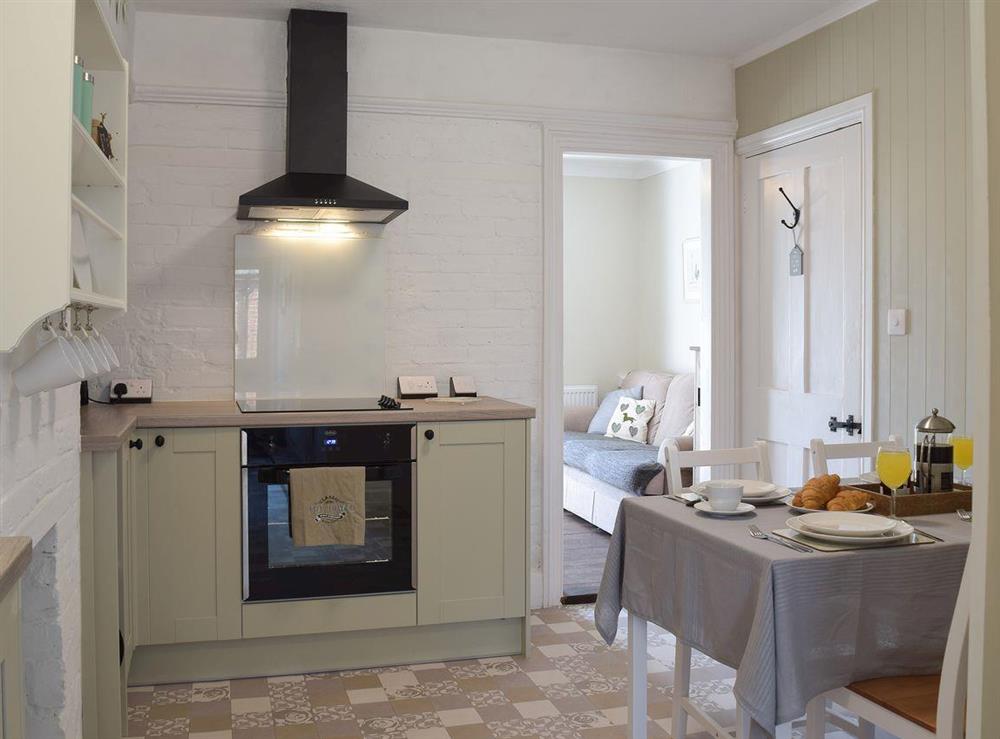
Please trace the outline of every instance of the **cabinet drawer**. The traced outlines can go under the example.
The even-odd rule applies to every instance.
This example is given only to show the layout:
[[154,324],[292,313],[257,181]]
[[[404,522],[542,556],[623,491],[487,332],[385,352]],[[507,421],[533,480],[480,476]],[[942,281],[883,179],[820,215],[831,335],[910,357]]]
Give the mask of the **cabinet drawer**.
[[383,595],[245,604],[243,608],[243,638],[280,636],[412,626],[416,625],[416,593],[401,593]]

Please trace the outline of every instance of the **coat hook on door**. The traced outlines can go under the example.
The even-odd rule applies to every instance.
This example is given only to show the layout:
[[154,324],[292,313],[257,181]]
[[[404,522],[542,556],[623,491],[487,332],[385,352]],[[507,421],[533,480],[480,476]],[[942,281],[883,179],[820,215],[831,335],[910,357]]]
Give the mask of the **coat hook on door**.
[[799,223],[801,214],[801,209],[795,206],[785,192],[782,186],[777,189],[781,193],[793,210],[794,220],[790,225],[785,219],[781,220],[782,225],[791,230],[797,227]]

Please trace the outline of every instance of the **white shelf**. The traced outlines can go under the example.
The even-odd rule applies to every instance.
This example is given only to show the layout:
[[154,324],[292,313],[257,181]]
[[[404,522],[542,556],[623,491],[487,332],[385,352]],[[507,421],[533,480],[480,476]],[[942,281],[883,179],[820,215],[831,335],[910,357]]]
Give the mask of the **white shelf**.
[[120,241],[124,241],[124,236],[119,230],[75,195],[71,195],[71,204],[74,210],[79,212],[85,217],[94,221],[106,231],[115,239]]
[[125,187],[126,182],[124,177],[107,157],[103,153],[83,126],[76,119],[72,118],[73,135],[72,186]]
[[97,5],[97,0],[78,0],[76,4],[75,32],[74,37],[75,53],[82,56],[88,70],[100,70],[124,72],[127,66],[119,50],[112,31]]
[[98,307],[117,309],[124,310],[126,307],[126,301],[121,299],[97,293],[85,291],[75,288],[71,288],[70,293],[71,302],[91,305]]

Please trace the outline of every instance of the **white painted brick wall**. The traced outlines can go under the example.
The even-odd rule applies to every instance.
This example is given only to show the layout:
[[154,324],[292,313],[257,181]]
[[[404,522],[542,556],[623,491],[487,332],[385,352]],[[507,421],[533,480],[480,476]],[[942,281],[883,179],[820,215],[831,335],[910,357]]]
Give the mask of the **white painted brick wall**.
[[82,733],[79,525],[79,395],[75,386],[26,398],[19,396],[9,374],[31,350],[25,345],[13,355],[0,355],[0,535],[31,535],[35,545],[34,557],[23,581],[23,639],[25,671],[27,735],[34,739],[78,738]]
[[[349,115],[349,170],[352,175],[410,200],[410,211],[386,227],[388,338],[385,387],[392,390],[398,374],[434,374],[444,388],[450,375],[474,375],[481,392],[538,406],[540,397],[542,302],[541,130],[537,124],[384,114]],[[153,378],[155,398],[163,400],[232,398],[233,389],[233,236],[245,227],[234,219],[238,195],[284,172],[284,110],[266,108],[138,102],[130,107],[129,313],[106,330],[124,364],[121,373]],[[533,442],[533,562],[540,562],[538,434]]]

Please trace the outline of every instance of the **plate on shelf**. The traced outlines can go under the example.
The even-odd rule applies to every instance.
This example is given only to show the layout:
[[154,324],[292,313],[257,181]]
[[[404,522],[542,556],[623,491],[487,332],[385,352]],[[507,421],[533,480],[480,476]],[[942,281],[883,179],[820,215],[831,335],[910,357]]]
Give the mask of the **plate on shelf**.
[[[733,479],[731,480],[720,480],[712,482],[727,482],[743,486],[743,499],[753,499],[767,496],[776,491],[777,486],[771,483],[754,480]],[[704,495],[705,491],[705,483],[697,483],[691,487],[691,491]]]
[[914,532],[914,527],[902,521],[897,521],[895,527],[885,534],[877,536],[849,536],[833,535],[817,532],[807,528],[800,522],[802,517],[791,517],[786,522],[787,527],[804,536],[814,538],[819,540],[840,543],[869,544],[876,545],[880,543],[898,541],[911,536]]
[[816,511],[797,518],[798,523],[812,531],[835,536],[865,537],[882,536],[894,529],[899,522],[884,516],[862,514],[855,512],[825,511]]
[[73,211],[71,219],[71,260],[74,286],[86,292],[93,292],[93,275],[90,255],[85,233],[82,217],[77,211]]
[[744,502],[739,503],[736,509],[731,511],[724,511],[713,509],[708,502],[704,500],[694,504],[695,509],[707,514],[717,516],[735,516],[747,514],[755,510],[755,506]]

